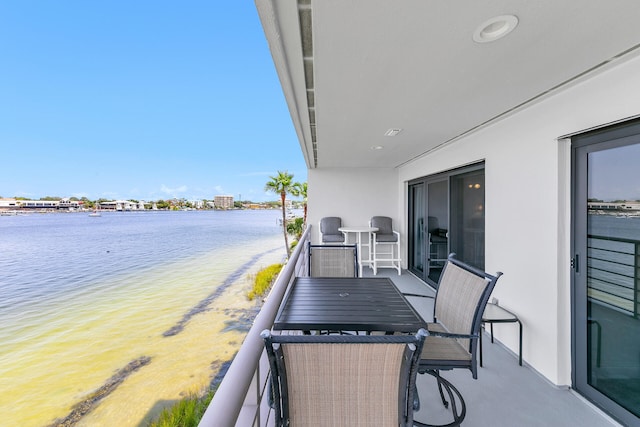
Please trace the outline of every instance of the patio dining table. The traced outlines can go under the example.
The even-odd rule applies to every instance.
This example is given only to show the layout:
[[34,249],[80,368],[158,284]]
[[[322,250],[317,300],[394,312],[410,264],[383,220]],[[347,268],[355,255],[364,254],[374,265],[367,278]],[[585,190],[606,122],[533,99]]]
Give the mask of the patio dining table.
[[273,330],[328,330],[355,331],[416,332],[421,328],[427,328],[427,323],[413,308],[390,279],[381,277],[341,278],[327,278],[297,277],[287,291],[273,325]]

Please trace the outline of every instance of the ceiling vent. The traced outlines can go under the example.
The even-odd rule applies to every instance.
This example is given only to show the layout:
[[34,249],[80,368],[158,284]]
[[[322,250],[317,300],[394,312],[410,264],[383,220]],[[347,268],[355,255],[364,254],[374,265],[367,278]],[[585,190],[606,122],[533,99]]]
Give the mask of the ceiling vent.
[[390,128],[383,134],[386,136],[395,136],[399,134],[402,130],[401,128]]

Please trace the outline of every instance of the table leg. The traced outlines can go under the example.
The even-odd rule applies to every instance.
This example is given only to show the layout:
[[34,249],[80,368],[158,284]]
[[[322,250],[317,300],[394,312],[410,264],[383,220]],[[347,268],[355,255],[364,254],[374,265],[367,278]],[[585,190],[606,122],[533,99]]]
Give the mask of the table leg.
[[480,367],[483,367],[483,352],[482,337],[484,330],[484,324],[482,324],[481,329],[479,336],[479,350],[480,354],[479,361]]
[[523,332],[522,328],[522,324],[520,320],[518,318],[519,330],[519,365],[522,366],[522,332]]
[[362,260],[362,250],[361,237],[361,233],[357,231],[357,244],[358,252],[359,272],[359,277],[362,277],[363,273]]

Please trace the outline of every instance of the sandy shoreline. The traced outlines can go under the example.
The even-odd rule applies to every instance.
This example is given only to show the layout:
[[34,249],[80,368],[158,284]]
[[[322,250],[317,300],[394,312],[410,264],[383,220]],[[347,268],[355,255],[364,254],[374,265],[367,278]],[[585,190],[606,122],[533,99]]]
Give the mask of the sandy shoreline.
[[[78,422],[77,426],[100,426],[104,425],[133,426],[144,426],[165,408],[191,393],[201,393],[206,390],[222,365],[233,357],[239,348],[246,334],[246,328],[241,326],[244,322],[237,322],[248,313],[255,313],[256,302],[247,301],[246,294],[252,285],[250,276],[265,266],[282,261],[282,255],[275,250],[261,256],[239,277],[204,310],[200,310],[186,322],[182,331],[175,335],[164,337],[147,352],[152,359],[151,363],[134,373],[90,412]],[[229,327],[237,324],[241,327]]]

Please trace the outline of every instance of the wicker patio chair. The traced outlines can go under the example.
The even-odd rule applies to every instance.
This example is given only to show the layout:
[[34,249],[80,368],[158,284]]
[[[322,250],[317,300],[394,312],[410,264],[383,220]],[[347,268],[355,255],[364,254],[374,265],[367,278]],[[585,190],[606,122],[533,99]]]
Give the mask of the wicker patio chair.
[[313,245],[309,242],[308,251],[308,269],[310,277],[358,277],[357,245]]
[[304,336],[285,336],[271,335],[270,331],[266,330],[262,333],[270,364],[271,407],[275,409],[275,426],[350,427],[354,426],[405,427],[413,426],[413,406],[417,361],[427,333],[421,329],[416,335],[392,336]]
[[[462,395],[456,387],[440,375],[440,371],[462,368],[470,370],[474,379],[477,379],[477,350],[483,312],[498,279],[503,274],[499,272],[494,276],[455,259],[455,254],[450,254],[441,275],[435,297],[413,294],[404,294],[408,296],[434,298],[434,322],[428,324],[429,335],[426,341],[420,358],[418,370],[420,374],[430,374],[436,378],[441,399],[446,408],[450,404],[454,420],[445,426],[455,426],[460,424],[466,415],[466,407]],[[415,421],[415,426],[429,426],[431,425]],[[445,390],[450,400],[445,399]]]

